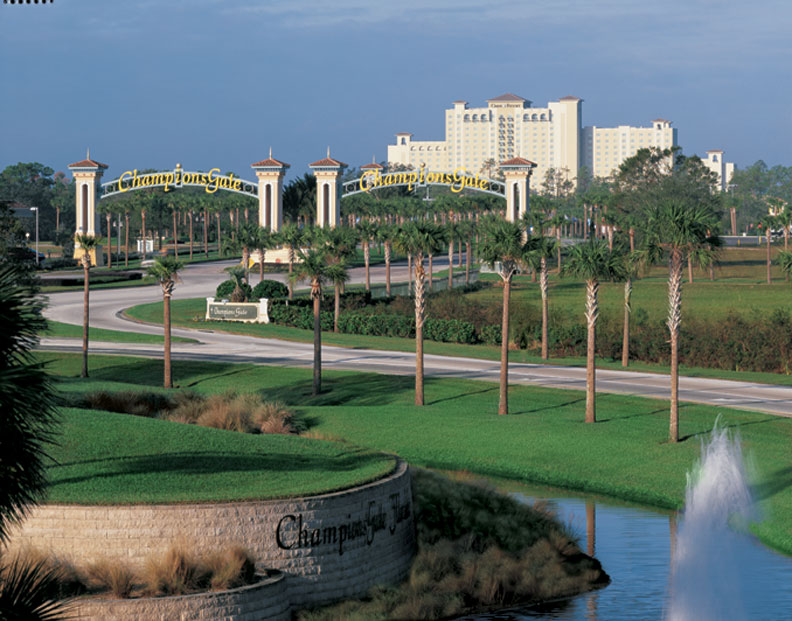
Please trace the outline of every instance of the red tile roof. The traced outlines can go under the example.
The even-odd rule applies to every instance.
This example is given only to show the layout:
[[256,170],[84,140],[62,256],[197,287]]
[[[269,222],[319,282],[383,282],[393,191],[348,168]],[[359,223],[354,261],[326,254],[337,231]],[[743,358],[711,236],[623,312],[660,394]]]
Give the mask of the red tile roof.
[[516,157],[509,160],[502,162],[499,166],[530,166],[535,167],[536,163],[520,157]]
[[375,162],[369,164],[367,164],[360,167],[362,169],[384,169],[384,166],[381,165]]
[[671,121],[661,118],[657,118],[659,119],[655,119],[651,122],[656,122],[671,123]]
[[347,164],[334,159],[330,157],[326,157],[316,162],[309,164],[309,167],[347,167]]
[[287,168],[291,166],[287,163],[285,163],[271,157],[261,161],[251,164],[251,167],[282,167]]
[[108,165],[101,163],[95,161],[91,159],[86,159],[79,162],[74,163],[69,165],[68,168],[87,168],[91,167],[96,168],[108,168]]
[[527,100],[511,93],[507,93],[500,96],[487,100],[488,103],[493,101],[497,102],[501,101],[508,102],[524,102]]
[[562,97],[558,100],[561,101],[582,101],[582,99],[578,97],[570,95]]

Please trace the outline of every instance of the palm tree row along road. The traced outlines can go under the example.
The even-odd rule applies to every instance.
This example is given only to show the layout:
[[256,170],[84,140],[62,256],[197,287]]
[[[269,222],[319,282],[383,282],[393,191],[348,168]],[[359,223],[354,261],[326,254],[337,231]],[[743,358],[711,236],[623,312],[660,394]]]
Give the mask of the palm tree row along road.
[[[313,361],[313,344],[282,341],[221,333],[199,329],[173,328],[172,335],[196,339],[199,343],[172,343],[172,360],[196,360],[251,363],[311,368]],[[679,377],[679,400],[792,416],[792,387],[712,379]],[[123,309],[137,304],[162,301],[163,292],[160,286],[92,290],[90,327],[162,335],[162,327],[140,324],[123,319],[120,315]],[[415,353],[352,349],[330,346],[322,346],[322,368],[375,372],[387,374],[410,375],[415,372]],[[597,392],[618,393],[666,399],[670,398],[670,383],[667,375],[649,373],[599,369],[597,373]],[[509,382],[579,390],[586,390],[586,368],[510,363]],[[451,377],[498,382],[501,370],[499,361],[430,355],[424,355],[424,371],[427,377]],[[187,265],[180,273],[181,281],[174,291],[175,299],[212,296],[217,285],[228,276],[222,269],[237,262],[222,262]],[[45,315],[52,320],[81,325],[83,318],[83,291],[50,293],[50,305]],[[133,343],[92,342],[90,350],[93,354],[127,354],[162,358],[162,346]],[[81,352],[81,340],[60,338],[42,338],[40,348],[48,350]],[[392,265],[394,282],[407,279],[406,261]],[[383,282],[385,268],[381,265],[370,268],[372,282]],[[365,282],[364,268],[350,269],[351,282]],[[178,382],[178,366],[174,365],[174,374]]]

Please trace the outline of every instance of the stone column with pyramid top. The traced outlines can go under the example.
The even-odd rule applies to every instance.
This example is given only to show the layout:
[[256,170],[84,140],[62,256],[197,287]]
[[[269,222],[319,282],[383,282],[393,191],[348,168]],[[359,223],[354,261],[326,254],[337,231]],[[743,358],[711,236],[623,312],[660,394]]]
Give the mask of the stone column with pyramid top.
[[317,182],[316,193],[317,208],[316,225],[320,227],[328,227],[333,228],[339,225],[341,219],[340,215],[341,189],[339,180],[347,164],[331,158],[328,147],[327,157],[309,165],[314,173]]
[[259,226],[266,228],[273,232],[278,232],[283,225],[283,182],[286,171],[291,165],[277,160],[272,157],[272,150],[270,149],[269,158],[251,165],[255,172],[258,179],[259,218]]
[[[76,192],[76,228],[75,235],[87,235],[95,237],[100,233],[99,220],[95,205],[98,201],[99,181],[104,171],[108,166],[91,159],[88,151],[86,159],[69,165],[68,167],[73,174]],[[90,252],[92,266],[103,265],[102,247],[98,246]],[[74,258],[80,259],[84,252],[76,240],[75,243]]]
[[529,195],[531,174],[536,164],[524,158],[516,157],[501,163],[500,168],[505,177],[506,219],[511,222],[518,222],[529,209]]

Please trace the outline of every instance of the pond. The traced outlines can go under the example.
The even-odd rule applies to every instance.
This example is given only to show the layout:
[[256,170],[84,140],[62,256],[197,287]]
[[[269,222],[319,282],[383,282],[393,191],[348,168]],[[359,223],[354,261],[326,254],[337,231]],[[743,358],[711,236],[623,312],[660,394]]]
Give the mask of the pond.
[[[578,495],[562,490],[523,486],[511,482],[491,481],[497,488],[524,502],[541,501],[548,504],[562,521],[568,522],[579,535],[582,548],[599,559],[613,582],[604,589],[533,609],[501,611],[497,613],[465,616],[464,620],[524,620],[545,619],[618,621],[624,619],[664,619],[668,605],[670,569],[674,545],[679,527],[674,513],[620,503],[616,500]],[[736,580],[717,585],[730,600],[737,602],[728,616],[728,620],[751,619],[789,621],[792,617],[792,558],[781,555],[762,545],[752,538],[734,533],[729,555]],[[714,564],[726,559],[713,558]],[[703,621],[698,615],[690,620]]]

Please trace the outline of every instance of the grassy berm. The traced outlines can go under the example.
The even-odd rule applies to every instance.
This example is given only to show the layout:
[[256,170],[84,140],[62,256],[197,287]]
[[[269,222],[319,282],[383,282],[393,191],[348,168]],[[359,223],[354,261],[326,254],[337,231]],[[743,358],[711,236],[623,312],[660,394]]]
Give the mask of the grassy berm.
[[520,504],[509,497],[485,487],[452,481],[442,476],[414,468],[412,472],[418,539],[418,551],[407,580],[397,587],[376,587],[365,600],[353,600],[315,610],[298,612],[298,621],[316,621],[396,619],[443,619],[468,613],[505,608],[574,595],[607,585],[611,581],[598,562],[581,551],[573,535],[553,516],[533,507]]

